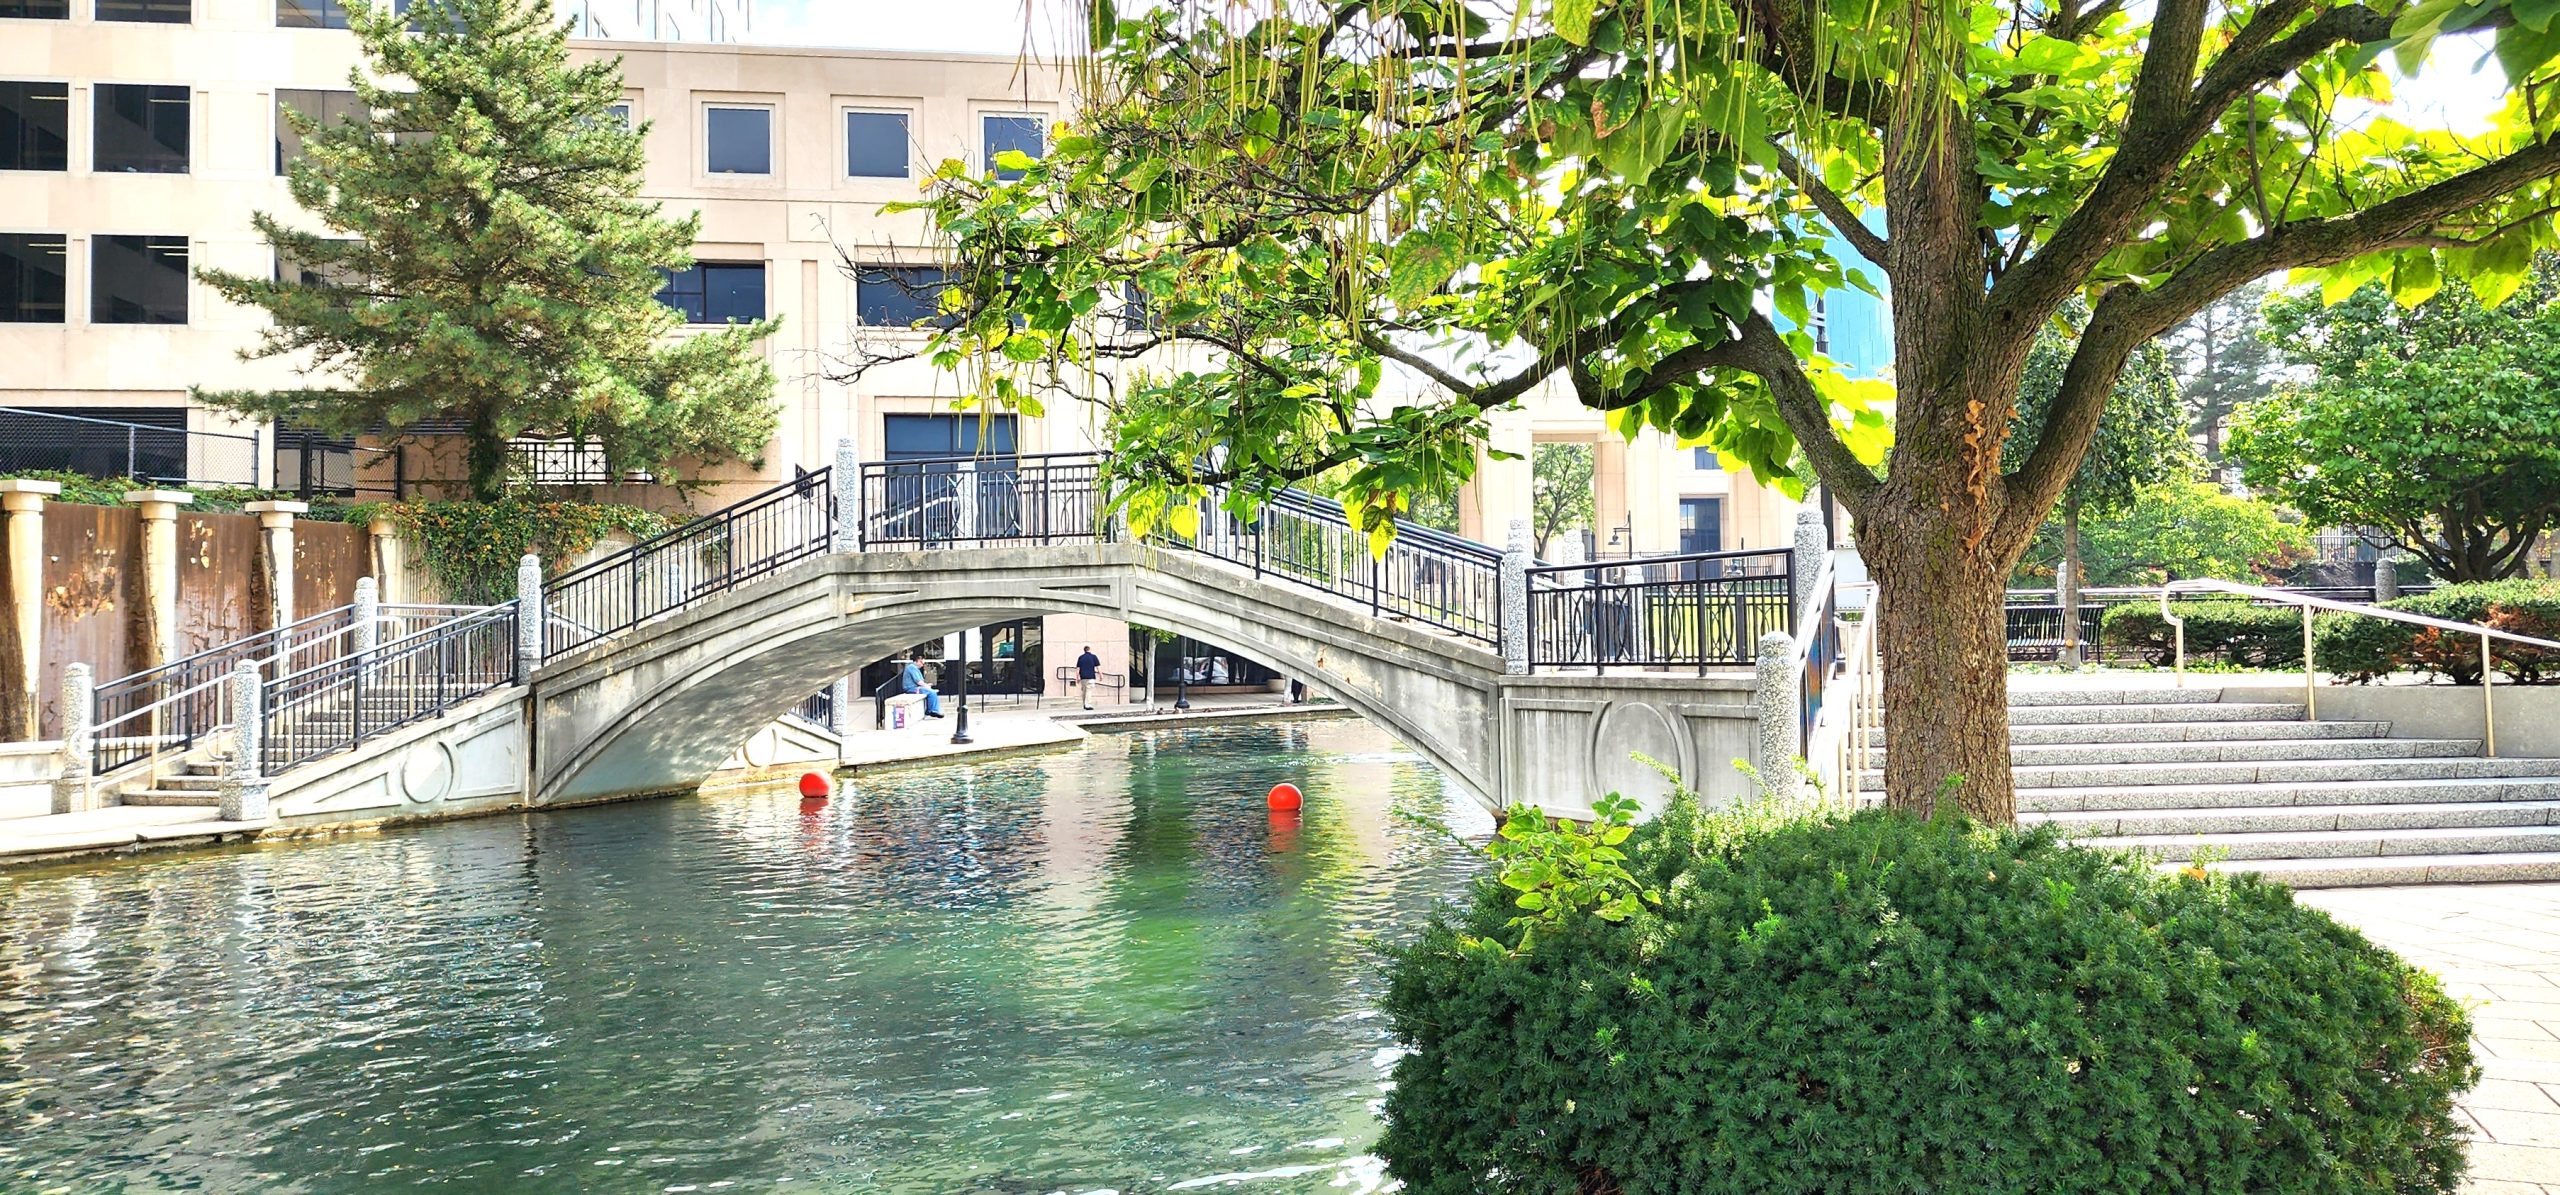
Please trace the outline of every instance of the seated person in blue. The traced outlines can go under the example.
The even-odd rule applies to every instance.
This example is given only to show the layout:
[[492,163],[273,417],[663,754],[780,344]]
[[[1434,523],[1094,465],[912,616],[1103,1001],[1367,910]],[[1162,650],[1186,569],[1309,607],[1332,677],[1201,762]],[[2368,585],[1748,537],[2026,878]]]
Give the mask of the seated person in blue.
[[911,653],[909,658],[901,665],[900,684],[901,692],[921,694],[924,701],[925,716],[929,718],[940,718],[944,716],[941,710],[939,693],[936,689],[925,684],[921,663],[923,652],[919,649]]

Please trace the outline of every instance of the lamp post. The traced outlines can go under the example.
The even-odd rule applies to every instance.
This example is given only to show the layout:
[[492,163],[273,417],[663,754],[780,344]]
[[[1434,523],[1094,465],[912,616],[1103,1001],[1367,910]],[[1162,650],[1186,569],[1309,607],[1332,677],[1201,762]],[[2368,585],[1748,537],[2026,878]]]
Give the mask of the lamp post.
[[1177,639],[1177,658],[1176,663],[1177,697],[1174,708],[1178,710],[1186,710],[1191,708],[1187,698],[1187,687],[1188,637],[1184,636]]
[[955,727],[949,741],[955,745],[966,745],[973,741],[969,733],[968,680],[969,656],[969,630],[965,629],[960,634],[959,670],[956,681],[958,701]]

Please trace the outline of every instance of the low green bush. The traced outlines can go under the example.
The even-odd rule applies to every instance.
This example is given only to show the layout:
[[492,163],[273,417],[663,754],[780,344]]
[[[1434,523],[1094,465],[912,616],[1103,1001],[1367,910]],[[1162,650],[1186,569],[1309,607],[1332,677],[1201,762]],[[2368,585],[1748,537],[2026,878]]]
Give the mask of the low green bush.
[[[2423,672],[2474,685],[2482,678],[2478,637],[2363,616],[2332,612],[2319,617],[2314,635],[2320,669],[2359,684],[2396,672]],[[2431,592],[2382,603],[2385,608],[2452,621],[2482,625],[2537,638],[2560,640],[2560,582],[2510,580],[2449,585]],[[2518,684],[2560,683],[2560,651],[2492,643],[2491,660],[2500,673]]]
[[[153,488],[177,488],[194,495],[185,509],[190,513],[238,513],[250,502],[279,499],[299,500],[293,492],[233,486],[213,487],[184,487],[120,477],[102,478],[65,470],[24,470],[0,474],[0,480],[24,479],[56,482],[63,489],[51,500],[71,504],[122,506],[124,493]],[[308,501],[309,511],[300,517],[317,521],[346,522],[354,507],[334,497],[316,497]]]
[[1379,1154],[1414,1195],[1502,1191],[1645,1195],[1862,1193],[2453,1192],[2465,1163],[2453,1099],[2477,1079],[2464,1014],[2428,976],[2266,881],[2162,874],[2138,859],[2068,846],[2047,830],[1988,829],[1881,810],[1738,826],[1684,802],[1625,841],[1623,869],[1611,867],[1606,825],[1569,844],[1505,834],[1518,851],[1392,960],[1385,1008],[1409,1053],[1396,1063]]
[[[2302,625],[2297,608],[2259,606],[2242,600],[2173,602],[2172,611],[2185,621],[2187,654],[2190,660],[2211,659],[2242,667],[2299,668],[2302,657]],[[2156,600],[2109,607],[2101,616],[2100,642],[2104,647],[2160,665],[2171,663],[2175,647],[2174,628],[2163,618]]]
[[628,505],[510,498],[488,503],[469,501],[376,503],[350,508],[351,518],[385,518],[418,548],[422,565],[454,601],[476,603],[500,602],[514,596],[517,566],[524,555],[533,553],[543,561],[546,575],[557,575],[572,558],[588,551],[609,533],[620,531],[640,539],[655,536],[673,525],[665,516]]

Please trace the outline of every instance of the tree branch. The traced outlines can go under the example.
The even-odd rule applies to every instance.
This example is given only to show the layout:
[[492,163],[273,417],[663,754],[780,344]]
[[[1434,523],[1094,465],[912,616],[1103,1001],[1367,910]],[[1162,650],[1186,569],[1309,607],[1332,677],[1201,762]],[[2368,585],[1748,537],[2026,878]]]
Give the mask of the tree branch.
[[1782,172],[1801,189],[1841,235],[1870,262],[1891,274],[1888,242],[1861,221],[1840,196],[1824,183],[1818,174],[1784,147],[1776,147],[1776,152]]

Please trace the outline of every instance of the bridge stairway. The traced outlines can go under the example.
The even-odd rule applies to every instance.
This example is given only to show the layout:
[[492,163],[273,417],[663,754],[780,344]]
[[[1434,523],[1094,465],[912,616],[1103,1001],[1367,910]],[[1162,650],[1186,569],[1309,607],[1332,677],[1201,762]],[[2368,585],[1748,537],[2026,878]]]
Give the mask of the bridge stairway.
[[[2391,738],[2389,722],[2311,721],[2303,704],[2225,703],[2213,689],[2146,688],[2110,690],[2026,690],[2010,697],[2011,749],[2021,822],[2049,824],[2090,845],[2140,850],[2175,866],[2201,858],[2210,869],[2253,871],[2298,887],[2560,879],[2560,758],[2484,757],[2480,740]],[[1880,755],[1861,783],[1870,791],[1882,789]]]
[[179,762],[177,771],[143,782],[143,787],[128,787],[117,795],[117,804],[162,807],[175,806],[212,808],[219,805],[219,789],[221,778],[231,759],[230,747],[193,752]]

